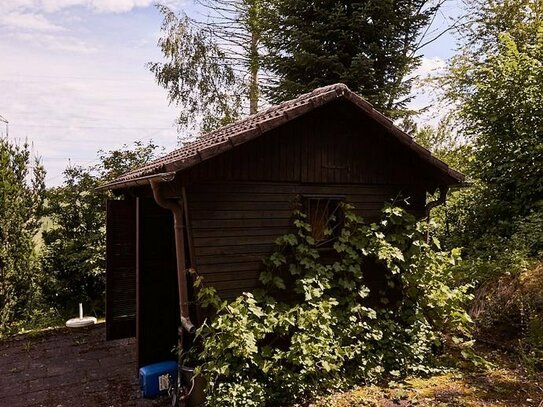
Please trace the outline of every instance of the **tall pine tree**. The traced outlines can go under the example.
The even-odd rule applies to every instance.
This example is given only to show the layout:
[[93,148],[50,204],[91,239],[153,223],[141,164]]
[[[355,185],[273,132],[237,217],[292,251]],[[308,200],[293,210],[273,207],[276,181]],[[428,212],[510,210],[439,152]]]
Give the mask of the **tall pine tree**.
[[442,2],[430,0],[323,0],[316,2],[312,0],[275,0],[269,12],[267,33],[263,36],[268,53],[266,67],[277,77],[268,90],[269,99],[275,102],[287,100],[318,87],[338,82],[342,82],[374,104],[376,108],[393,117],[400,117],[405,115],[413,78],[408,75],[418,66],[421,57],[416,54],[422,42],[421,37],[437,11]]

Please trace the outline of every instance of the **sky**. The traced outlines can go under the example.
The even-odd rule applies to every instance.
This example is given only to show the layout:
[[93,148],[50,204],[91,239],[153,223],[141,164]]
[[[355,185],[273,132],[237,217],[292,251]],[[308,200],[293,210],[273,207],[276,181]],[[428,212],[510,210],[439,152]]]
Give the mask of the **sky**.
[[[19,142],[26,140],[31,143],[34,153],[41,158],[47,171],[46,186],[56,186],[63,182],[62,172],[68,164],[85,166],[97,163],[97,151],[117,149],[136,140],[146,141],[151,140],[169,151],[176,147],[178,138],[175,125],[176,107],[168,105],[166,91],[156,84],[153,75],[145,66],[147,62],[162,60],[156,44],[160,34],[161,16],[153,5],[154,0],[0,0],[0,115],[9,121],[9,129],[0,121],[0,135]],[[445,60],[453,55],[455,44],[453,36],[446,33],[423,50],[424,58],[417,73],[423,75],[443,67]],[[446,27],[447,20],[459,14],[458,0],[448,0],[431,28],[437,33]],[[192,16],[199,11],[193,0],[165,0],[166,4],[177,10],[183,10]],[[431,96],[420,93],[411,105],[417,109],[431,103]],[[433,120],[428,116],[422,120]]]

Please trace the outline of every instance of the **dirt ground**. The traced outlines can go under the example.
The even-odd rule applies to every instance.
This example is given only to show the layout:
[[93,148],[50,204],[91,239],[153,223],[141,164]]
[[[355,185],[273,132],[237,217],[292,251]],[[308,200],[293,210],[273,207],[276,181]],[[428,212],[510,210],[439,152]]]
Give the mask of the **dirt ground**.
[[135,340],[129,339],[105,342],[105,324],[101,323],[89,328],[81,328],[73,330],[66,328],[55,329],[33,334],[18,335],[0,342],[0,407],[33,407],[112,406],[169,406],[168,400],[145,400],[141,398],[138,387],[135,354]]
[[405,380],[378,385],[364,386],[345,392],[339,392],[314,403],[310,407],[356,407],[369,406],[376,407],[413,406],[436,407],[543,407],[543,372],[527,372],[513,354],[507,354],[502,351],[493,350],[488,347],[479,346],[478,351],[491,365],[477,369],[466,366],[446,371],[423,378],[409,378]]

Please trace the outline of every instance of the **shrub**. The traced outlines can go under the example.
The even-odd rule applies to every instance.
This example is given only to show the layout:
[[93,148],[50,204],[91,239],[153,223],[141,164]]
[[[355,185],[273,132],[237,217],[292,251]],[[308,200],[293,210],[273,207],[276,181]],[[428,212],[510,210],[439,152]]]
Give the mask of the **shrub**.
[[[413,372],[430,372],[436,352],[450,335],[465,348],[470,344],[460,339],[469,337],[471,320],[462,307],[468,298],[468,286],[456,286],[452,270],[459,259],[459,251],[442,252],[436,240],[430,245],[424,239],[424,227],[401,208],[385,207],[380,223],[366,224],[345,205],[343,229],[332,249],[324,252],[317,249],[304,213],[295,212],[296,232],[277,238],[279,249],[266,260],[267,270],[260,275],[264,288],[242,295],[230,302],[221,300],[213,287],[204,287],[202,278],[197,278],[198,296],[202,306],[215,309],[215,316],[201,326],[196,334],[197,344],[184,358],[197,365],[196,372],[205,376],[209,406],[259,406],[297,401],[331,388],[380,379],[385,375],[396,377]],[[376,284],[370,274],[379,272],[383,278]]]
[[542,323],[543,311],[543,262],[534,266],[523,272],[504,275],[498,279],[490,280],[478,289],[470,311],[476,323],[478,336],[481,340],[501,345],[517,353],[524,367],[531,371],[543,368],[543,327]]
[[37,159],[33,160],[28,144],[19,145],[0,137],[0,303],[0,335],[8,334],[18,329],[16,322],[32,323],[33,312],[43,306],[40,283],[44,275],[39,265],[40,251],[39,242],[40,220],[44,196],[44,184],[45,172],[42,165]]

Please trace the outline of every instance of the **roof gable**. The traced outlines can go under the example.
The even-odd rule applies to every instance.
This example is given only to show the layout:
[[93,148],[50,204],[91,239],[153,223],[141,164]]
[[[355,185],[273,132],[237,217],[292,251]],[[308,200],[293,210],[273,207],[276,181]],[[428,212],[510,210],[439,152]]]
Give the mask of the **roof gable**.
[[450,184],[461,183],[464,179],[464,175],[448,167],[448,165],[433,156],[428,150],[414,142],[412,138],[400,129],[388,118],[373,108],[372,105],[354,93],[345,84],[335,84],[320,88],[294,99],[269,108],[231,124],[220,128],[204,135],[191,142],[186,143],[180,148],[140,168],[135,169],[104,185],[99,189],[112,189],[129,187],[135,185],[148,178],[167,173],[176,173],[238,146],[286,123],[332,101],[343,98],[354,104],[361,112],[374,120],[391,134],[400,142],[405,145],[422,159],[450,178]]

